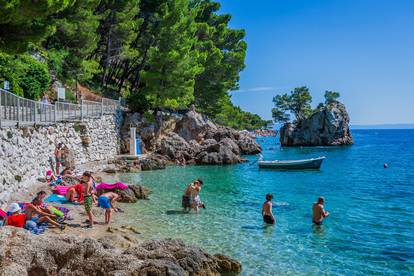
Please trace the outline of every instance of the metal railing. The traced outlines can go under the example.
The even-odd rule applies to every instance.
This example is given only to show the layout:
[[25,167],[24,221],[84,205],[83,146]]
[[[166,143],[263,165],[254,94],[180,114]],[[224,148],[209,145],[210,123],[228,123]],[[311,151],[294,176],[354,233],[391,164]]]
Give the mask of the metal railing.
[[54,123],[60,121],[80,121],[86,118],[98,118],[106,114],[115,114],[121,107],[120,100],[115,100],[104,98],[103,97],[101,102],[82,100],[80,104],[76,104],[61,102],[56,102],[53,104],[44,103],[27,99],[16,95],[6,90],[0,89],[0,128],[6,126],[40,124]]

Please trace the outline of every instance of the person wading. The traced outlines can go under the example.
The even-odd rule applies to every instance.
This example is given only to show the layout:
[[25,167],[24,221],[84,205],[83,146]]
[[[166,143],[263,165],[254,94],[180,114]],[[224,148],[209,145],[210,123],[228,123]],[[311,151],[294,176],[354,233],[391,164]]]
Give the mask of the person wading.
[[312,218],[312,222],[317,225],[322,225],[324,218],[327,218],[325,217],[329,216],[329,212],[325,211],[324,206],[324,201],[325,203],[324,197],[320,196],[317,200],[318,201],[314,203],[312,209],[313,214]]
[[272,210],[272,203],[273,195],[271,194],[267,194],[266,197],[266,201],[263,203],[262,208],[262,213],[263,221],[268,224],[272,224],[271,225],[275,224],[275,219]]

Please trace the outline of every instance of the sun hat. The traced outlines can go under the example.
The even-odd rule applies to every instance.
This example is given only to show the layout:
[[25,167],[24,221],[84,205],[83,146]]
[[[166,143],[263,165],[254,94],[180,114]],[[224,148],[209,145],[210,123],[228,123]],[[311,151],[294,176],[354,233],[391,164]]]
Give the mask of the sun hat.
[[18,211],[21,211],[21,208],[18,203],[11,203],[8,209],[8,212],[14,213]]

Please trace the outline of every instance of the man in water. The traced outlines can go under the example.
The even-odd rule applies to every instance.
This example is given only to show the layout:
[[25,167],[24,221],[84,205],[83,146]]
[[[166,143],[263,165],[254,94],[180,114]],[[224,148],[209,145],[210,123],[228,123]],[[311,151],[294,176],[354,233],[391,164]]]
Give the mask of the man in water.
[[188,185],[182,197],[182,206],[184,210],[184,211],[188,212],[192,209],[190,208],[194,208],[194,200],[197,195],[198,195],[200,190],[203,183],[204,182],[200,179],[198,179]]
[[272,203],[273,195],[271,194],[267,194],[266,197],[266,201],[263,203],[262,208],[262,214],[264,222],[268,224],[275,224],[275,220],[274,216],[272,212]]
[[329,216],[329,212],[325,211],[324,206],[324,197],[320,196],[317,201],[313,204],[312,211],[313,211],[312,222],[317,225],[322,225],[322,223],[325,217]]

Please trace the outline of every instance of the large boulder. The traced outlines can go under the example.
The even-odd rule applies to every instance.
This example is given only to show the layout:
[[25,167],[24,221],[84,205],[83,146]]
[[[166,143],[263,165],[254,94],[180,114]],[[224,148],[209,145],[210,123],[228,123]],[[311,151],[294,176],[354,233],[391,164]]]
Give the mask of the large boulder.
[[194,140],[199,141],[205,136],[207,132],[213,131],[217,129],[217,126],[212,122],[201,114],[194,111],[190,110],[183,116],[181,120],[177,122],[174,132],[176,133],[187,141]]
[[218,142],[213,139],[209,139],[205,140],[201,146],[200,152],[195,156],[195,160],[197,164],[209,165],[233,164],[243,162],[243,160],[240,156],[240,150],[237,144],[233,140],[226,138]]
[[262,150],[261,146],[257,143],[255,139],[245,134],[241,134],[238,140],[237,139],[237,144],[239,147],[242,155],[250,155],[259,154]]
[[[129,135],[128,128],[135,125],[144,145],[144,152],[152,154],[154,157],[140,159],[140,169],[145,170],[160,169],[164,168],[167,161],[178,164],[232,164],[243,162],[241,155],[257,154],[261,152],[261,148],[254,138],[228,127],[218,126],[206,117],[191,108],[188,112],[183,115],[158,112],[156,123],[149,124],[143,116],[133,115],[128,115],[122,128],[125,137]],[[128,148],[129,138],[124,138],[124,148]],[[123,167],[128,169],[128,164]]]
[[[140,185],[128,185],[128,189],[122,190],[119,189],[115,190],[116,193],[122,196],[122,198],[119,202],[130,203],[134,203],[141,199],[148,199],[148,198],[150,191],[147,187]],[[109,190],[102,189],[98,190],[98,196],[102,194],[114,190]]]
[[239,262],[221,254],[211,255],[196,247],[187,245],[180,241],[172,240],[146,241],[140,244],[132,244],[127,249],[112,246],[112,239],[107,238],[99,240],[71,235],[62,234],[57,236],[49,235],[33,235],[24,230],[11,227],[3,227],[0,232],[0,275],[167,275],[220,275],[225,273],[232,275],[241,273],[241,266]]
[[189,155],[190,156],[192,152],[192,148],[191,147],[184,138],[175,133],[171,133],[164,137],[160,140],[160,142],[157,151],[156,150],[157,153],[167,157],[171,160],[175,160],[180,158],[183,156],[187,160]]
[[348,145],[354,144],[349,128],[349,116],[344,105],[336,101],[335,101],[322,108],[307,119],[305,119],[294,124],[288,123],[283,126],[280,131],[280,141],[282,146],[325,146]]

